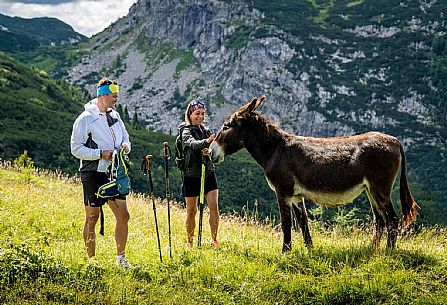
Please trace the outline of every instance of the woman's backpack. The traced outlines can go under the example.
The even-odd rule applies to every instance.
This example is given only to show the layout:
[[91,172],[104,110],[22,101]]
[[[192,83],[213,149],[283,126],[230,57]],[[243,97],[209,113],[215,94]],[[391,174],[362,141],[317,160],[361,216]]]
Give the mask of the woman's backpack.
[[182,134],[184,129],[188,127],[187,125],[181,125],[179,128],[179,132],[176,138],[175,143],[175,160],[177,167],[182,171],[186,170],[185,169],[185,157],[183,144],[182,139]]
[[118,153],[115,149],[112,156],[112,162],[108,164],[106,171],[108,174],[110,182],[107,183],[101,186],[96,194],[97,197],[106,198],[113,197],[119,195],[128,195],[130,191],[130,179],[128,175],[128,168],[130,164],[129,158],[124,149],[120,149]]

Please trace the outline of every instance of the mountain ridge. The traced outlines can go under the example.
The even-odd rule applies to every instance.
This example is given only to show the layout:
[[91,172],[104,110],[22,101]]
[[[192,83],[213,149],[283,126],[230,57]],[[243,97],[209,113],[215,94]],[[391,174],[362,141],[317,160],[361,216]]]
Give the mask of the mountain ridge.
[[[1,50],[10,53],[14,53],[34,50],[41,45],[58,45],[75,43],[86,39],[86,36],[79,33],[75,32],[71,26],[58,19],[49,17],[28,18],[12,17],[6,15],[0,14],[0,41]],[[19,36],[14,47],[8,46],[6,38],[14,37],[13,35]]]

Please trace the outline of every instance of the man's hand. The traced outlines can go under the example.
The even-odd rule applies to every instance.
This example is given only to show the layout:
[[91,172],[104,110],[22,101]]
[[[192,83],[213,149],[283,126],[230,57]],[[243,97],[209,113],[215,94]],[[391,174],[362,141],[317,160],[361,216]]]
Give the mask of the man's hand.
[[106,160],[110,160],[112,159],[113,151],[111,150],[103,150],[101,156],[101,158]]
[[123,144],[123,145],[120,146],[120,149],[125,149],[123,150],[127,153],[129,153],[129,147],[128,146]]

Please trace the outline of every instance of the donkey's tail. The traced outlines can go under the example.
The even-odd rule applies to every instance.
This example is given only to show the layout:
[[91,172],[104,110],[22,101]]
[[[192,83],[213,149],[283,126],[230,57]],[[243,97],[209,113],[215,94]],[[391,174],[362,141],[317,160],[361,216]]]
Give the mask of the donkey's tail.
[[415,201],[410,191],[407,180],[406,171],[406,160],[405,153],[402,146],[400,144],[401,164],[400,191],[400,199],[403,217],[402,215],[402,224],[403,228],[406,228],[412,224],[416,219],[417,214],[417,210],[420,208]]

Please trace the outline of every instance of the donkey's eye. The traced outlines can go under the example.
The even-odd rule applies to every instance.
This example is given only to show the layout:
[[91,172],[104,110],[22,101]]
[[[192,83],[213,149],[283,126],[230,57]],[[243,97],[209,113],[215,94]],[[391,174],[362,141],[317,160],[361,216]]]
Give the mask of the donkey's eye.
[[222,131],[228,130],[230,127],[226,125],[224,125],[222,129],[224,130]]

